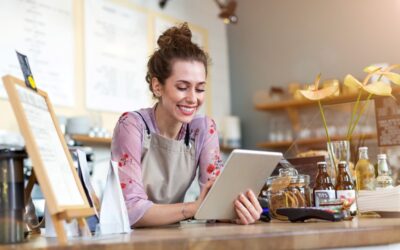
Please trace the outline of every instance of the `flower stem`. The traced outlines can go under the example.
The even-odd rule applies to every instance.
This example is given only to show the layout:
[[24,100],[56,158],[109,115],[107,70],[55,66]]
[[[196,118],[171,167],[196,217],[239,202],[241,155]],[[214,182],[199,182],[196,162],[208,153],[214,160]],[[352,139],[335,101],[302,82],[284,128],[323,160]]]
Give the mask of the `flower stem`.
[[353,125],[354,115],[355,115],[359,105],[362,94],[362,92],[360,89],[359,94],[357,100],[353,108],[353,109],[350,120],[348,127],[347,136],[346,135],[347,140],[350,140],[350,132]]
[[325,131],[326,133],[327,139],[329,144],[331,142],[330,137],[328,131],[326,120],[324,113],[323,108],[321,104],[321,102],[319,99],[318,102],[319,107],[323,122]]
[[367,98],[366,101],[366,103],[361,107],[360,112],[359,112],[357,117],[350,131],[349,140],[351,139],[351,136],[353,132],[361,117],[369,103],[369,102],[373,95],[374,94],[370,93]]

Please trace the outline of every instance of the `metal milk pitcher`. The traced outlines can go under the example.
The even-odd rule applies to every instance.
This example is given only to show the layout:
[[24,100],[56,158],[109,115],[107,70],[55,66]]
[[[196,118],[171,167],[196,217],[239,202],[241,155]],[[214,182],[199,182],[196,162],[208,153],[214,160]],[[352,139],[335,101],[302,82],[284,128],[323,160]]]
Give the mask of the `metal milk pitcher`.
[[24,184],[23,161],[26,156],[25,150],[13,148],[4,148],[0,148],[0,244],[16,243],[24,241],[24,234],[25,224],[23,216],[24,214]]

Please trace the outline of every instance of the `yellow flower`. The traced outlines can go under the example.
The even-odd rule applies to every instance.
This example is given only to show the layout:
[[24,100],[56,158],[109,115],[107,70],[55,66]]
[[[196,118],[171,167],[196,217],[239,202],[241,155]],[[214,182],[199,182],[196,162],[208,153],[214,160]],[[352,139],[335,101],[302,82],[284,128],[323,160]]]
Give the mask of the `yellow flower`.
[[390,72],[383,72],[382,75],[383,75],[387,78],[393,83],[397,85],[400,85],[400,75],[396,73]]
[[384,76],[388,79],[393,83],[397,85],[400,85],[400,74],[398,74],[390,71],[394,70],[392,69],[400,68],[400,64],[395,64],[383,69],[381,69],[383,68],[372,65],[365,68],[364,67],[364,72],[366,72],[370,74],[376,74]]
[[[369,83],[371,84],[366,84],[366,80],[362,83],[359,81],[353,76],[349,74],[345,77],[344,81],[344,85],[348,86],[349,87],[356,87],[365,91],[369,93],[370,94],[382,96],[391,96],[392,89],[390,85],[390,84],[385,83],[380,81]],[[372,69],[369,74],[373,75],[371,74],[377,73],[375,72],[381,68],[379,68],[374,70]],[[368,80],[370,77],[365,78]],[[382,74],[384,73],[379,73]]]
[[[360,108],[358,108],[362,92],[360,91],[356,102],[354,106],[348,129],[347,136],[349,141],[353,132],[368,104],[373,95],[382,96],[390,96],[394,98],[391,93],[392,93],[392,89],[390,84],[381,81],[382,77],[384,76],[392,82],[396,84],[400,85],[400,75],[390,71],[396,68],[400,68],[400,65],[396,64],[383,69],[380,67],[372,65],[364,68],[364,72],[369,74],[364,78],[363,82],[358,81],[355,77],[349,74],[345,77],[344,81],[344,85],[351,87],[355,87],[361,90],[365,91],[369,94],[364,105]],[[368,83],[372,76],[379,76],[377,81],[371,82],[373,83]]]
[[390,66],[382,72],[382,75],[389,79],[391,82],[397,85],[400,85],[400,74],[399,74],[392,72],[391,71],[396,68],[400,68],[400,64],[395,64]]
[[318,89],[321,76],[321,74],[319,74],[316,78],[314,82],[314,85],[309,87],[308,90],[299,90],[299,91],[305,98],[309,100],[316,101],[321,100],[333,95],[334,94],[338,91],[338,85],[332,85],[324,88]]
[[335,84],[324,88],[319,89],[319,84],[321,76],[321,74],[319,74],[316,78],[314,82],[314,86],[310,86],[307,90],[300,90],[299,92],[306,98],[313,101],[317,101],[319,106],[320,112],[322,118],[325,131],[328,142],[330,142],[330,136],[329,136],[327,124],[322,105],[321,104],[321,100],[334,94],[338,91],[339,86]]

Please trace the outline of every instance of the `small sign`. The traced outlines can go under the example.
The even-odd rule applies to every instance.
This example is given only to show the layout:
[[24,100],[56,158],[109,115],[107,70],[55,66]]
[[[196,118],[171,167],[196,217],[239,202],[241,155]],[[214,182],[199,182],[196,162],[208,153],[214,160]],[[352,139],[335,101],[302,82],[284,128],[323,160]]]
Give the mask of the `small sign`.
[[400,95],[395,95],[396,101],[393,97],[380,97],[375,99],[375,109],[376,123],[378,138],[378,146],[393,146],[400,145],[400,103],[396,100],[399,100]]
[[29,65],[28,58],[27,56],[22,54],[17,51],[16,51],[18,59],[22,72],[24,76],[26,86],[36,91],[37,91],[37,89],[32,73]]

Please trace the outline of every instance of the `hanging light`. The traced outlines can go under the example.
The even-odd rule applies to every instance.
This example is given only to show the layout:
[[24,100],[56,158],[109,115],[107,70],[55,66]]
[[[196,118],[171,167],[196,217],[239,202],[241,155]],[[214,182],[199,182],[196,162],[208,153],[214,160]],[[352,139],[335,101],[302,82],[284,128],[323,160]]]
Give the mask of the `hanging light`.
[[159,0],[159,4],[160,8],[164,8],[168,0]]
[[223,3],[219,0],[215,0],[220,9],[219,17],[222,18],[225,24],[230,24],[230,23],[234,24],[238,22],[238,18],[235,13],[236,7],[237,7],[237,3],[236,0],[228,0],[227,2]]

